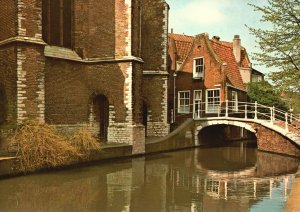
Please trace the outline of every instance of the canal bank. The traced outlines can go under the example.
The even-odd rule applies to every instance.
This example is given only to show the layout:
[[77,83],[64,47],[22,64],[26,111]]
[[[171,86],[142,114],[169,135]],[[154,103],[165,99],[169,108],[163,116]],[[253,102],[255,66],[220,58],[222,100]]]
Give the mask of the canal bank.
[[300,165],[299,165],[297,173],[295,177],[295,181],[294,181],[292,189],[290,195],[289,195],[287,203],[285,208],[285,212],[300,212]]
[[[74,163],[58,168],[59,170],[65,167],[81,165],[81,164],[102,161],[124,158],[132,157],[136,157],[149,154],[168,151],[171,151],[199,146],[195,144],[194,139],[193,129],[194,127],[192,119],[189,119],[181,125],[175,130],[168,135],[164,137],[147,137],[146,139],[145,154],[133,155],[132,152],[132,145],[114,143],[108,144],[104,144],[100,151],[93,151],[90,156],[88,160],[82,161],[74,161]],[[14,157],[4,157],[0,161],[0,178],[5,178],[24,174],[17,169],[19,161]],[[53,169],[57,169],[57,168],[50,168]]]

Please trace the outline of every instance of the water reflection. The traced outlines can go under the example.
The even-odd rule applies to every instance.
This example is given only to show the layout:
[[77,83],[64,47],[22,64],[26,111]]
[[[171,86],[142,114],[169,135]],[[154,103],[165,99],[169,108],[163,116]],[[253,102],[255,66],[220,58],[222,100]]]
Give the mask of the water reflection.
[[0,181],[0,211],[247,211],[256,209],[260,207],[269,208],[280,211],[283,207],[298,167],[297,159],[266,153],[258,152],[254,149],[237,147],[223,147],[221,148],[213,148],[189,150],[150,156],[121,162],[115,162],[48,174],[41,174],[10,179]]

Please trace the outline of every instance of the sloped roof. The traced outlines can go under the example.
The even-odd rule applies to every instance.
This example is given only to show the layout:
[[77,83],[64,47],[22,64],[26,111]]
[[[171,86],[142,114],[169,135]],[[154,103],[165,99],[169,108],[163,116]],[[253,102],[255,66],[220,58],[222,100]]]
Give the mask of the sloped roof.
[[[225,41],[216,41],[212,39],[209,39],[209,44],[214,52],[223,62],[227,63],[228,68],[226,74],[227,74],[227,78],[230,84],[239,89],[245,90],[245,86],[242,79],[237,62],[236,61],[233,52],[233,43]],[[177,57],[177,61],[184,62],[192,48],[194,42],[196,37],[192,36],[169,33],[169,38],[174,40],[178,58]],[[241,56],[241,66],[246,68],[250,67],[250,62],[247,56],[245,48],[242,47]]]
[[178,57],[177,60],[183,63],[186,58],[192,47],[193,42],[194,38],[193,36],[182,35],[180,34],[175,34],[171,33],[170,35],[169,33],[169,38],[175,39],[174,40],[177,52]]
[[[245,68],[249,68],[250,66],[250,62],[245,49],[243,46],[241,49],[241,67]],[[233,52],[233,43],[231,42],[223,41],[219,41],[222,45],[226,46],[232,49]]]
[[223,62],[227,63],[227,67],[228,67],[226,74],[229,81],[233,86],[243,90],[245,89],[245,85],[244,84],[240,73],[239,68],[235,59],[232,48],[228,42],[227,43],[221,42],[217,42],[213,40],[210,40],[210,44],[212,48],[214,51]]

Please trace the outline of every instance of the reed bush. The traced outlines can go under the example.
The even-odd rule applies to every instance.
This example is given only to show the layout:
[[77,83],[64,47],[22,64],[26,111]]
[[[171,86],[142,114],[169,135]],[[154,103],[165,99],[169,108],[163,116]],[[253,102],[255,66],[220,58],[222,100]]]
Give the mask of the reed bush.
[[16,149],[16,156],[20,162],[20,171],[25,172],[32,172],[39,169],[57,167],[74,163],[79,160],[87,158],[92,149],[100,150],[100,146],[98,142],[87,129],[81,129],[71,137],[67,137],[57,132],[55,128],[46,124],[41,124],[36,121],[26,121],[26,122],[18,127],[10,137],[9,140],[10,145]]

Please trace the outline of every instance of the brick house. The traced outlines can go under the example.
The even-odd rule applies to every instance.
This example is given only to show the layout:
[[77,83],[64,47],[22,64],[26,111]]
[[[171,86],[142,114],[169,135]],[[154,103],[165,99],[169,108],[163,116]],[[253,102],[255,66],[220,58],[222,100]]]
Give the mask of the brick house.
[[168,6],[164,0],[16,0],[7,0],[0,8],[0,112],[1,126],[20,123],[29,118],[36,118],[43,122],[56,126],[63,131],[71,131],[83,126],[89,126],[92,132],[108,142],[115,142],[133,144],[133,152],[143,152],[145,137],[145,127],[147,136],[159,136],[166,135],[169,131],[169,126],[167,120],[167,58]]
[[231,113],[239,113],[238,101],[247,101],[246,83],[250,82],[252,70],[250,61],[245,48],[241,46],[241,41],[238,35],[234,36],[233,42],[229,42],[221,41],[219,37],[215,36],[210,39],[207,33],[194,36],[190,36],[170,33],[169,36],[169,65],[170,74],[169,91],[170,99],[169,103],[171,122],[177,124],[182,123],[187,117],[200,117],[214,115],[225,112],[220,108],[225,105],[225,100],[229,100],[229,105],[231,109]]

